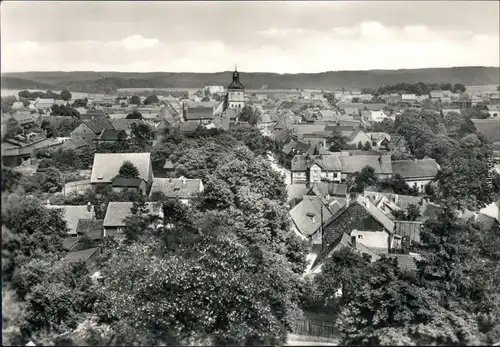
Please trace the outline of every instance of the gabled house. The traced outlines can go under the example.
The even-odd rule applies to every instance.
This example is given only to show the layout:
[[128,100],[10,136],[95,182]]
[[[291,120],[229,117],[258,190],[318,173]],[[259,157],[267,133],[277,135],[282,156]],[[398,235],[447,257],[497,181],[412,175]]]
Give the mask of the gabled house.
[[[133,202],[109,202],[106,213],[103,223],[103,237],[114,237],[118,239],[122,239],[125,237],[124,230],[126,224],[125,219],[133,214],[131,210],[133,206]],[[161,204],[152,202],[146,202],[146,207],[149,213],[163,219],[163,210]]]
[[100,248],[97,247],[78,251],[74,251],[68,252],[62,260],[65,263],[75,263],[82,262],[90,269],[94,269],[95,262],[99,256],[100,252]]
[[134,191],[141,194],[146,194],[147,184],[145,180],[138,178],[134,178],[116,176],[113,180],[111,184],[113,192]]
[[95,153],[94,158],[90,182],[93,185],[112,185],[113,181],[118,174],[120,168],[125,161],[129,161],[136,166],[139,172],[139,176],[138,178],[146,182],[146,190],[142,193],[147,194],[153,182],[153,173],[150,153]]
[[389,150],[390,141],[391,137],[389,134],[381,132],[374,132],[372,133],[367,133],[367,134],[371,139],[371,143],[372,147],[374,147],[378,149]]
[[378,123],[390,118],[384,111],[380,110],[376,111],[372,110],[365,110],[367,111],[362,111],[362,117],[365,122],[376,123]]
[[35,103],[35,107],[36,109],[41,110],[45,112],[50,111],[51,108],[54,104],[54,99],[37,99]]
[[310,149],[310,145],[300,140],[296,141],[291,139],[290,142],[283,147],[281,151],[279,160],[286,168],[290,168],[294,156],[304,154]]
[[335,154],[331,154],[327,155],[295,155],[291,164],[291,180],[292,184],[297,183],[302,183],[311,182],[309,183],[319,182],[323,179],[335,182],[340,182],[341,178],[342,164],[340,160],[340,156]]
[[124,140],[128,137],[126,133],[118,130],[112,129],[105,129],[95,140],[94,138],[94,143],[98,144],[107,143],[112,143],[116,142],[120,140]]
[[156,195],[163,199],[163,198],[167,199],[178,200],[182,203],[189,204],[192,199],[202,194],[204,190],[204,186],[201,179],[187,179],[183,177],[177,178],[160,178],[154,177],[153,183],[150,194],[152,198]]
[[408,151],[405,138],[403,136],[391,135],[390,139],[389,148],[390,149],[392,153],[407,153]]
[[331,219],[334,213],[329,209],[327,201],[321,198],[314,196],[304,196],[301,202],[296,205],[295,207],[290,210],[290,216],[293,223],[293,228],[296,233],[303,238],[309,239],[313,241],[313,244],[321,244],[321,239],[316,239],[321,236],[320,230],[322,225],[327,221]]
[[340,160],[342,164],[342,171],[341,178],[346,180],[348,176],[361,171],[365,166],[369,166],[373,168],[375,176],[381,179],[387,178],[391,177],[393,173],[391,157],[390,155],[373,156],[367,155],[358,155],[354,156],[340,156]]
[[347,138],[346,144],[353,146],[357,146],[360,142],[365,146],[366,142],[371,143],[371,139],[365,131],[361,129],[354,129],[350,130],[341,130],[340,132],[343,136]]
[[276,121],[272,119],[271,115],[269,112],[265,111],[260,116],[259,120],[257,124],[257,128],[261,131],[264,136],[270,136],[272,128],[276,125]]
[[387,232],[389,237],[393,233],[395,224],[381,211],[366,198],[360,195],[358,198],[333,216],[324,226],[322,232],[323,234],[316,238],[321,241],[320,255],[315,261],[319,261],[321,254],[330,253],[332,245],[338,238],[344,234],[351,235],[352,230],[376,231],[383,231]]
[[113,126],[108,119],[102,118],[103,119],[85,120],[76,128],[71,132],[71,137],[80,137],[84,139],[88,144],[92,145],[97,138],[101,135],[104,130],[114,130]]
[[490,117],[495,118],[499,118],[500,114],[500,107],[497,105],[488,105],[487,107],[486,105],[486,110],[488,113]]
[[77,230],[78,224],[80,219],[87,220],[95,220],[95,215],[94,206],[89,203],[86,205],[46,205],[46,208],[51,209],[55,209],[63,211],[63,219],[66,221],[68,229],[68,235],[77,237]]
[[145,120],[139,119],[110,119],[109,121],[112,125],[114,130],[121,131],[125,131],[126,135],[130,135],[132,130],[132,124],[136,124],[137,125],[142,124],[146,124]]
[[199,124],[208,124],[212,122],[214,118],[213,109],[208,107],[203,108],[201,107],[197,107],[195,108],[191,108],[187,109],[185,114],[184,115],[184,120],[187,121],[192,122],[196,122]]
[[393,173],[401,176],[410,187],[415,187],[421,192],[425,192],[425,186],[435,179],[440,169],[440,167],[434,159],[423,159],[419,160],[407,160],[393,161],[392,163]]

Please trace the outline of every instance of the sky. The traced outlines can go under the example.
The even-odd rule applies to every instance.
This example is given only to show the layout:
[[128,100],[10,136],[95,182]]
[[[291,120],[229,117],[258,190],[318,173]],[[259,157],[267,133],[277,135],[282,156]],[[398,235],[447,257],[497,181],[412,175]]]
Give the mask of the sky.
[[1,72],[44,71],[202,72],[216,72],[232,70],[236,64],[239,70],[247,72],[307,73],[347,70],[393,69],[464,66],[500,66],[499,22],[500,1],[350,1],[297,2],[287,1],[216,1],[212,2],[178,1],[158,2],[138,1],[91,2],[79,1],[7,1],[1,3]]

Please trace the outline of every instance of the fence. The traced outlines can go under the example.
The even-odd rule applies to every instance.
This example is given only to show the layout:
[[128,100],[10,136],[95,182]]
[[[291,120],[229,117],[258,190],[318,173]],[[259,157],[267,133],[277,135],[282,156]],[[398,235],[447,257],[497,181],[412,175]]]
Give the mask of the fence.
[[301,335],[313,336],[329,338],[338,338],[339,333],[333,322],[327,321],[312,320],[307,318],[297,321],[292,330],[294,334]]

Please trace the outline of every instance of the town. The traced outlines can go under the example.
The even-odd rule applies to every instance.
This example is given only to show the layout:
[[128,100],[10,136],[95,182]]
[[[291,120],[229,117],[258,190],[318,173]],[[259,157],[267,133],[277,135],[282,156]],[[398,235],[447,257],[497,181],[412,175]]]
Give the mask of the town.
[[361,1],[2,1],[1,79],[2,243],[2,346],[500,346],[500,15],[497,2],[479,1]]
[[[246,242],[261,244],[269,253],[275,246],[288,249],[276,263],[290,262],[292,273],[315,284],[317,293],[308,292],[300,307],[312,314],[290,326],[293,334],[312,335],[311,326],[354,292],[344,278],[349,271],[391,266],[379,262],[395,260],[395,268],[383,271],[419,272],[418,263],[425,267],[435,266],[437,260],[424,259],[436,242],[455,242],[455,228],[473,230],[491,243],[480,257],[496,257],[500,230],[498,213],[500,146],[500,91],[467,92],[465,85],[397,85],[374,90],[352,91],[244,89],[244,75],[235,69],[227,86],[209,85],[191,94],[182,90],[119,90],[117,95],[87,95],[76,100],[70,91],[20,91],[16,97],[2,97],[2,131],[3,249],[12,252],[4,258],[4,273],[16,292],[28,299],[36,272],[54,271],[47,254],[39,258],[25,247],[35,241],[43,252],[63,252],[62,264],[82,264],[92,281],[123,296],[127,293],[105,282],[106,276],[123,276],[148,266],[138,254],[123,255],[135,263],[123,269],[115,248],[155,236],[162,238],[183,231],[176,252],[200,238],[195,228],[225,233],[225,228],[242,228]],[[315,331],[319,337],[335,336],[337,328],[323,325]],[[234,253],[219,254],[220,270],[234,262]],[[73,296],[86,295],[83,282],[71,290]],[[34,258],[17,271],[18,257]],[[175,265],[159,263],[164,277]],[[225,292],[220,282],[211,292],[218,297]],[[55,337],[62,341],[78,334],[73,331]],[[442,241],[421,235],[429,231]],[[436,276],[428,281],[446,281],[445,277]],[[224,252],[238,251],[228,243]],[[452,260],[464,255],[448,253]],[[271,273],[280,270],[268,263]],[[56,241],[63,231],[59,249]],[[56,305],[47,296],[47,305]],[[18,241],[26,245],[17,250]],[[127,271],[122,275],[108,271]],[[36,296],[55,294],[36,292]],[[273,240],[269,246],[262,238]]]

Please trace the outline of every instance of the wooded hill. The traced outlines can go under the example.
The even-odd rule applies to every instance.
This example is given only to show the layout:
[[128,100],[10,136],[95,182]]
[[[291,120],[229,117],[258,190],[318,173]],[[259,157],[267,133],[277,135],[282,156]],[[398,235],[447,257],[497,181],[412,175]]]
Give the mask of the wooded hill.
[[[306,74],[248,73],[241,71],[241,79],[246,88],[257,89],[264,85],[270,88],[287,88],[352,89],[373,88],[400,83],[460,83],[466,85],[478,85],[497,84],[500,79],[500,67],[454,67],[452,68],[439,68],[388,70],[350,71],[333,71],[320,73]],[[207,85],[227,85],[231,80],[231,71],[212,73],[180,73],[158,72],[141,73],[125,72],[104,72],[82,71],[67,72],[56,71],[52,72],[27,72],[2,74],[2,88],[11,89],[33,89],[37,88],[58,90],[67,89],[78,92],[101,93],[112,92],[119,88],[201,88]]]

